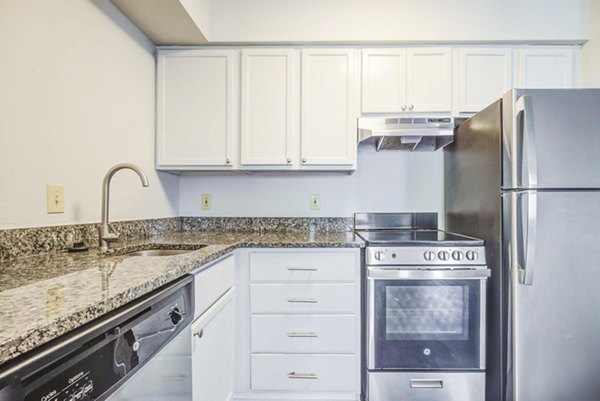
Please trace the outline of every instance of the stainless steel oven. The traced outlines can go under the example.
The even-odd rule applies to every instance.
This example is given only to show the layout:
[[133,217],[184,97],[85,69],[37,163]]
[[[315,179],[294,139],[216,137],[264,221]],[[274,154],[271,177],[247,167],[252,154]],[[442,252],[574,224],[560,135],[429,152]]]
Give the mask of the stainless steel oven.
[[433,266],[416,268],[378,267],[369,266],[367,270],[367,340],[367,369],[375,370],[480,370],[485,368],[485,338],[486,282],[489,272],[486,268],[442,269]]

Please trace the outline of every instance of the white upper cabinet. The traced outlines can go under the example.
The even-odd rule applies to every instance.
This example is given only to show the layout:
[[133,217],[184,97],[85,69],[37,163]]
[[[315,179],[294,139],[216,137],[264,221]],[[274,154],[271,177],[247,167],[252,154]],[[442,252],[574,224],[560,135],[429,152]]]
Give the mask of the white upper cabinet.
[[502,48],[463,48],[459,50],[458,103],[458,112],[463,113],[478,112],[500,98],[504,93],[512,88],[513,78],[513,66],[512,49]]
[[407,52],[407,97],[406,101],[408,110],[416,112],[450,112],[452,108],[452,77],[451,52],[450,48],[409,48]]
[[406,49],[369,49],[362,51],[362,106],[361,108],[363,113],[375,113],[380,112],[384,113],[401,112],[403,107],[406,109]]
[[563,49],[551,48],[540,48],[536,49],[525,49],[519,50],[519,73],[517,87],[522,88],[572,88],[574,85],[574,74],[573,63],[574,51],[570,48]]
[[363,113],[437,112],[450,112],[452,107],[452,80],[451,49],[439,47],[425,48],[393,49],[367,49],[362,51],[362,105],[361,109]]
[[354,49],[307,49],[302,51],[301,114],[301,166],[318,165],[355,165],[356,159],[357,117],[358,119],[356,86],[357,77],[355,64],[356,54]]
[[289,49],[251,49],[242,51],[241,82],[241,164],[248,166],[255,165],[267,165],[292,166],[292,144],[294,132],[293,117],[294,109],[293,104],[295,96],[293,87],[294,81],[294,72],[293,51]]
[[234,164],[233,74],[234,52],[227,50],[162,50],[158,52],[157,121],[157,154],[156,161],[158,169],[202,167],[209,169],[231,169]]

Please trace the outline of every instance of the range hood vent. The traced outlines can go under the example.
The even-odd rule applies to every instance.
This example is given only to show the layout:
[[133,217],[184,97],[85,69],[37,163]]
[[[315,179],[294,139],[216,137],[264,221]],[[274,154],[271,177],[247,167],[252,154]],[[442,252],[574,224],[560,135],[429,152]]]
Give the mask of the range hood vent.
[[453,142],[454,128],[454,119],[450,117],[375,117],[359,118],[358,123],[358,131],[359,143],[374,143],[376,151],[385,150],[430,151],[438,150]]

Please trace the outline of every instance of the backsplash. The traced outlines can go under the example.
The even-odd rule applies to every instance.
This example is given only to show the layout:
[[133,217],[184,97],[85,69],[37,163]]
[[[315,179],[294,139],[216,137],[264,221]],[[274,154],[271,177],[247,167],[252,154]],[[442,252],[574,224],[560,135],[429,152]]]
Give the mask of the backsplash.
[[[125,221],[110,223],[123,239],[134,238],[145,238],[167,232],[180,231],[228,230],[237,231],[293,230],[314,231],[350,231],[352,227],[352,219],[332,217],[314,218],[223,217],[175,217],[167,218]],[[0,261],[18,257],[28,256],[43,253],[63,250],[71,246],[76,242],[82,242],[93,248],[98,247],[99,240],[98,233],[98,224],[80,224],[76,225],[68,225],[0,230]]]

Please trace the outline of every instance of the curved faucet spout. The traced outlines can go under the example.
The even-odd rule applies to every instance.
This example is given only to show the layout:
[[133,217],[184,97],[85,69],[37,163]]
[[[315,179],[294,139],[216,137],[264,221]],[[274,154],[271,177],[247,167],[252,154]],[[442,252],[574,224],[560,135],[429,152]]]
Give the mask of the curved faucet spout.
[[104,251],[108,249],[108,243],[118,240],[119,235],[112,230],[109,225],[109,209],[110,183],[113,175],[120,170],[127,169],[134,171],[139,177],[143,187],[148,187],[149,183],[146,174],[136,165],[128,163],[122,163],[114,166],[108,170],[103,180],[102,189],[102,208],[101,221],[99,229],[99,237],[101,249]]

